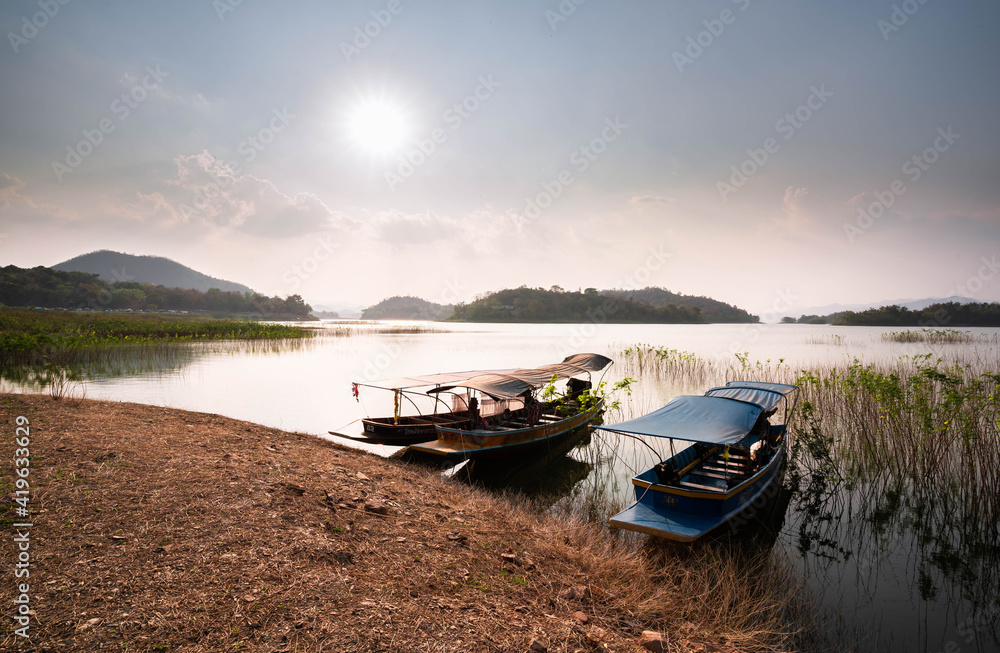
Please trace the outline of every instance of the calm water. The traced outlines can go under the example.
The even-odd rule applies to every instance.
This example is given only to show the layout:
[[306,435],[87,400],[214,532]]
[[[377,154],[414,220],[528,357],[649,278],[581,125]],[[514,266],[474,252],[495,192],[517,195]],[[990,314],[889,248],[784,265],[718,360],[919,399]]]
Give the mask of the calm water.
[[[113,370],[104,369],[100,377],[77,384],[72,391],[90,398],[138,402],[221,414],[274,427],[325,436],[367,415],[392,414],[392,394],[362,387],[359,402],[351,394],[351,382],[443,371],[534,366],[557,361],[580,351],[605,353],[614,358],[621,348],[640,343],[692,352],[718,366],[719,379],[658,379],[643,373],[620,415],[608,415],[608,421],[629,418],[655,409],[677,394],[699,394],[724,376],[727,365],[738,365],[734,353],[749,352],[751,360],[782,362],[795,370],[823,364],[847,364],[855,357],[870,362],[932,351],[946,358],[963,353],[998,362],[997,329],[967,329],[992,340],[971,345],[906,345],[882,342],[881,334],[893,329],[796,325],[423,325],[424,332],[407,334],[378,333],[379,325],[353,325],[359,334],[349,337],[324,337],[277,352],[273,347],[213,344],[190,346],[190,351]],[[776,546],[788,555],[829,610],[829,630],[865,637],[864,649],[884,651],[996,651],[1000,599],[995,572],[997,543],[985,543],[967,551],[945,538],[930,537],[920,521],[920,509],[903,501],[875,520],[870,519],[872,488],[859,492],[838,482],[802,484],[787,509]],[[589,473],[578,485],[605,481],[625,500],[631,470],[648,463],[633,444],[624,444],[609,458],[609,443],[595,438],[590,456],[605,463],[594,469],[570,464],[577,476]],[[615,364],[604,377],[612,382],[637,372]],[[387,447],[369,447],[380,453],[391,453]],[[5,389],[19,389],[7,380]]]

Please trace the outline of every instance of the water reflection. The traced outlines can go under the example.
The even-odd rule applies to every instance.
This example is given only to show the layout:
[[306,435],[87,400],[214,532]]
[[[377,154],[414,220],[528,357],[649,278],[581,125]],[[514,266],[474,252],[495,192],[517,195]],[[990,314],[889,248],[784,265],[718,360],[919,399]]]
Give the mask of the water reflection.
[[889,478],[862,480],[839,478],[829,464],[820,463],[801,447],[788,475],[795,494],[786,535],[795,547],[802,568],[817,589],[827,595],[828,603],[836,606],[835,624],[826,629],[830,636],[862,643],[867,650],[914,651],[947,650],[950,642],[976,647],[968,650],[992,651],[1000,649],[1000,549],[996,537],[996,524],[986,523],[955,507],[948,494],[930,494],[914,488],[911,482]]
[[52,350],[45,352],[45,363],[35,365],[0,365],[0,389],[9,392],[50,392],[57,395],[72,393],[75,388],[84,382],[117,379],[132,379],[177,374],[200,358],[223,355],[236,356],[271,355],[307,349],[316,343],[306,339],[279,339],[262,341],[244,340],[121,345]]

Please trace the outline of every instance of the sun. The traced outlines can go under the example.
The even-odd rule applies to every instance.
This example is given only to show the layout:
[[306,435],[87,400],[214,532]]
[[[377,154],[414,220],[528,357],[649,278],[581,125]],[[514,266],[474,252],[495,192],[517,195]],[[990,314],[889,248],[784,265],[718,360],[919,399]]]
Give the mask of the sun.
[[347,127],[351,139],[358,148],[372,155],[391,155],[401,148],[407,141],[410,134],[410,119],[402,106],[383,100],[368,100],[358,103],[349,114]]

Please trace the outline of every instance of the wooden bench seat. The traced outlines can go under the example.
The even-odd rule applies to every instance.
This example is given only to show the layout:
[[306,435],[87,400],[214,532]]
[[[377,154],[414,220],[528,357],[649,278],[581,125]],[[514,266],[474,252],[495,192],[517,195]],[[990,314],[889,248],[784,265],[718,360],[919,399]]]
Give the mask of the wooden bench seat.
[[695,483],[690,482],[686,481],[681,481],[677,484],[682,487],[694,489],[701,490],[711,491],[721,493],[725,493],[727,489]]
[[708,471],[694,471],[689,475],[694,476],[700,476],[708,478],[712,478],[722,480],[728,480],[732,475],[719,474],[714,472]]

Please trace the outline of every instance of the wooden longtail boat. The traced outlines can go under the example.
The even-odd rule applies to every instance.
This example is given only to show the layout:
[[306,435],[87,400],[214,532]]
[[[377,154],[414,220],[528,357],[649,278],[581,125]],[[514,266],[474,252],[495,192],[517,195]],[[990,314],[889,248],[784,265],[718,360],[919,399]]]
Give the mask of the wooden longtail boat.
[[[368,443],[401,446],[431,440],[436,437],[435,426],[460,426],[469,423],[470,416],[467,406],[459,404],[461,409],[422,414],[412,395],[418,395],[425,398],[428,389],[438,388],[446,384],[454,384],[483,374],[513,372],[514,368],[501,370],[481,370],[445,373],[405,377],[375,381],[353,382],[353,393],[357,399],[362,387],[394,392],[394,415],[389,417],[366,417],[361,419],[362,429],[359,434],[341,431],[329,431],[331,435]],[[409,401],[418,415],[401,415],[403,401]],[[435,399],[434,406],[436,412],[441,402]]]
[[585,428],[603,409],[603,401],[595,397],[581,405],[579,399],[581,389],[590,386],[589,380],[585,385],[570,383],[567,395],[561,400],[541,403],[534,398],[536,391],[555,380],[570,379],[606,368],[612,360],[598,354],[578,354],[567,358],[561,363],[501,374],[493,373],[474,377],[450,387],[437,388],[432,392],[442,392],[458,387],[489,397],[500,405],[513,401],[523,402],[523,407],[464,426],[435,426],[437,440],[408,446],[408,451],[440,457],[455,462],[466,460],[501,460],[513,457],[532,457],[565,446],[567,434],[579,430],[578,438],[586,434]]
[[[775,495],[783,474],[786,451],[786,429],[797,400],[797,386],[772,383],[734,381],[725,386],[711,389],[703,396],[678,396],[658,410],[639,418],[618,424],[598,426],[594,429],[640,438],[667,438],[673,450],[675,440],[695,443],[631,479],[637,501],[610,519],[612,526],[682,542],[691,542],[728,523],[732,525],[743,522],[765,504],[768,497]],[[780,408],[784,408],[782,424],[771,425],[767,419]]]

